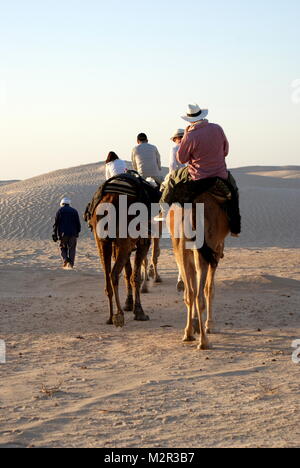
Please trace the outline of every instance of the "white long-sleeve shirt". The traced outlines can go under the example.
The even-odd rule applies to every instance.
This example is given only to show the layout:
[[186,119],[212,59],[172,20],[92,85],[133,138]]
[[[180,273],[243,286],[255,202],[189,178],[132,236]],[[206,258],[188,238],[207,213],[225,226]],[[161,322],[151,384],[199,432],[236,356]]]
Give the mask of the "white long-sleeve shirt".
[[106,165],[106,180],[107,180],[115,176],[125,173],[127,169],[127,166],[125,161],[118,159],[116,160],[111,162],[107,164]]
[[186,166],[186,164],[181,164],[177,159],[177,153],[180,147],[181,146],[177,144],[171,148],[170,154],[170,158],[169,171],[172,172],[182,168]]

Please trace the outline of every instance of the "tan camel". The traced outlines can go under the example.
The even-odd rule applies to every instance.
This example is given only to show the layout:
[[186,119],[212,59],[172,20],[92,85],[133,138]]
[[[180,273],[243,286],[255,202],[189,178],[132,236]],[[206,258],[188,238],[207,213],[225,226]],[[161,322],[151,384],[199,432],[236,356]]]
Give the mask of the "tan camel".
[[[107,323],[120,327],[124,327],[124,311],[133,311],[136,320],[141,321],[146,321],[150,319],[144,312],[141,304],[140,293],[142,281],[141,274],[141,267],[147,256],[151,243],[151,239],[133,239],[129,237],[125,239],[120,238],[110,239],[99,239],[97,232],[97,224],[99,220],[96,209],[90,222],[92,226],[95,238],[105,275],[106,291],[109,301],[109,317]],[[124,309],[121,304],[119,293],[119,278],[124,268],[127,288],[127,297]],[[118,220],[119,199],[119,195],[115,194],[106,194],[99,203],[113,204],[116,210]],[[128,196],[128,207],[137,202],[136,198],[132,196]],[[133,270],[130,259],[133,250],[136,250]],[[118,313],[114,314],[114,309],[113,298],[115,298]],[[114,260],[114,264],[112,268],[112,260]]]
[[[205,241],[206,245],[203,249],[187,250],[186,245],[186,239],[183,233],[183,221],[181,224],[181,238],[177,239],[174,236],[174,214],[171,213],[171,220],[170,224],[173,246],[179,270],[185,286],[184,296],[184,300],[187,307],[187,322],[183,339],[184,342],[188,342],[195,341],[194,332],[200,333],[200,340],[198,348],[202,350],[209,349],[209,342],[206,334],[212,333],[213,321],[213,307],[214,279],[219,260],[223,257],[224,241],[229,232],[229,225],[227,215],[221,207],[219,201],[210,193],[207,192],[196,198],[195,203],[204,203],[205,233]],[[203,317],[206,308],[207,312],[207,320],[204,328]],[[182,221],[183,219],[183,210],[179,206],[176,210],[181,210]]]

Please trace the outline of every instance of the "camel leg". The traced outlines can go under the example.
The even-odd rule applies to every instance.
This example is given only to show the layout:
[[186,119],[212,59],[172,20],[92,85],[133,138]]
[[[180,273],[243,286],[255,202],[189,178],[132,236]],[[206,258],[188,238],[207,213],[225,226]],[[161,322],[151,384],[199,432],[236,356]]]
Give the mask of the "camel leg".
[[195,295],[194,291],[195,287],[195,275],[190,270],[191,266],[189,262],[189,258],[190,253],[186,251],[182,251],[182,246],[178,246],[175,252],[178,267],[180,271],[180,275],[183,280],[184,284],[184,301],[186,305],[187,309],[187,322],[183,338],[183,342],[190,342],[195,341],[193,334],[193,319],[194,299]]
[[193,289],[189,283],[189,281],[185,282],[186,285],[184,295],[184,299],[187,309],[187,322],[184,334],[183,341],[184,342],[190,342],[195,341],[195,339],[193,335],[193,320],[192,315],[193,317],[194,299],[194,293]]
[[148,258],[146,257],[143,262],[142,264],[142,268],[144,272],[144,273],[142,276],[142,282],[141,293],[145,294],[149,292],[147,282],[149,281],[148,272]]
[[179,292],[183,292],[184,290],[184,282],[182,278],[180,273],[178,274],[177,285],[177,291]]
[[122,249],[117,249],[116,261],[111,273],[111,281],[113,289],[117,307],[117,314],[113,315],[113,324],[117,327],[124,327],[124,312],[121,305],[119,293],[119,279],[123,269],[130,259],[130,255],[131,251],[127,248],[124,252],[124,248]]
[[134,310],[135,320],[142,321],[148,321],[149,317],[144,312],[141,303],[140,295],[141,283],[141,268],[145,258],[146,258],[149,250],[150,244],[150,240],[141,240],[138,244],[135,259],[133,272],[131,280],[134,292]]
[[197,273],[197,289],[196,300],[198,315],[200,334],[199,344],[198,349],[203,350],[209,349],[209,342],[206,333],[203,321],[203,314],[205,311],[206,304],[205,303],[205,296],[204,291],[206,283],[209,265],[203,258],[199,251],[194,251],[195,264]]
[[150,281],[149,275],[148,272],[149,263],[148,261],[148,257],[146,257],[144,261],[143,265],[145,272],[145,278],[147,282]]
[[110,315],[106,323],[109,324],[113,324],[113,290],[111,282],[111,276],[110,278],[111,272],[112,250],[112,242],[104,242],[98,241],[98,247],[103,268],[105,275],[105,280],[106,284],[105,289],[106,294],[109,300],[109,311]]
[[193,316],[192,322],[193,320],[193,325],[194,333],[199,334],[200,334],[200,330],[198,314],[197,305],[195,300],[193,310],[192,316]]
[[131,283],[132,269],[131,262],[129,258],[129,260],[125,266],[125,279],[127,290],[127,297],[124,309],[125,312],[133,311],[134,306],[133,297],[133,291]]
[[160,256],[161,251],[160,250],[160,240],[159,238],[155,238],[154,240],[153,238],[152,258],[149,274],[154,280],[155,283],[161,283],[162,281],[160,276],[158,272],[158,260]]
[[208,272],[208,274],[205,289],[206,304],[207,312],[207,320],[205,325],[206,327],[206,332],[207,334],[211,334],[213,329],[213,325],[214,325],[212,313],[213,311],[212,307],[213,303],[214,291],[214,279],[216,271],[216,268],[212,268],[210,265]]

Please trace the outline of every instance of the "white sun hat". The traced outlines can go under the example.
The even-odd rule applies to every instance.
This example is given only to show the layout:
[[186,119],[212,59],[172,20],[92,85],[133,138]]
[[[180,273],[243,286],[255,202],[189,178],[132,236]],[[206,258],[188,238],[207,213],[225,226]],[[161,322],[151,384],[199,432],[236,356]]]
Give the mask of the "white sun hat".
[[185,136],[184,135],[185,130],[183,129],[177,129],[174,133],[172,137],[171,138],[172,142],[175,138],[181,137]]
[[61,200],[60,205],[60,206],[69,205],[71,205],[71,200],[69,198],[65,197]]
[[184,120],[192,123],[198,121],[202,120],[206,118],[208,114],[208,110],[206,109],[201,109],[198,104],[189,104],[188,107],[187,114],[181,117]]

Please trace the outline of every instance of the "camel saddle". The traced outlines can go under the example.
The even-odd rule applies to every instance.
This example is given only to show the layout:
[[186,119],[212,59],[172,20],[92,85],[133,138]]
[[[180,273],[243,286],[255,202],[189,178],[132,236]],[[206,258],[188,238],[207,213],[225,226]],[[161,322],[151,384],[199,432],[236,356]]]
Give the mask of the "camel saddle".
[[174,190],[173,201],[182,204],[189,203],[193,203],[195,199],[204,193],[208,192],[221,204],[225,203],[232,199],[232,190],[230,186],[227,182],[220,178],[216,177],[212,178],[203,179],[196,181],[190,181],[187,183],[180,183],[176,185]]
[[204,179],[180,183],[175,186],[172,203],[177,202],[183,206],[186,203],[194,203],[197,198],[204,193],[208,193],[213,196],[221,207],[226,213],[228,219],[231,232],[238,234],[241,232],[241,218],[239,208],[239,193],[234,179],[230,173],[227,181],[217,177]]
[[150,184],[137,173],[134,171],[128,171],[128,172],[114,177],[108,180],[102,185],[99,188],[95,193],[92,200],[88,205],[85,211],[84,218],[87,222],[91,219],[97,206],[106,194],[115,194],[134,197],[137,199],[137,202],[142,203],[150,207],[152,203],[157,203],[160,201],[161,193],[158,188],[154,187]]

